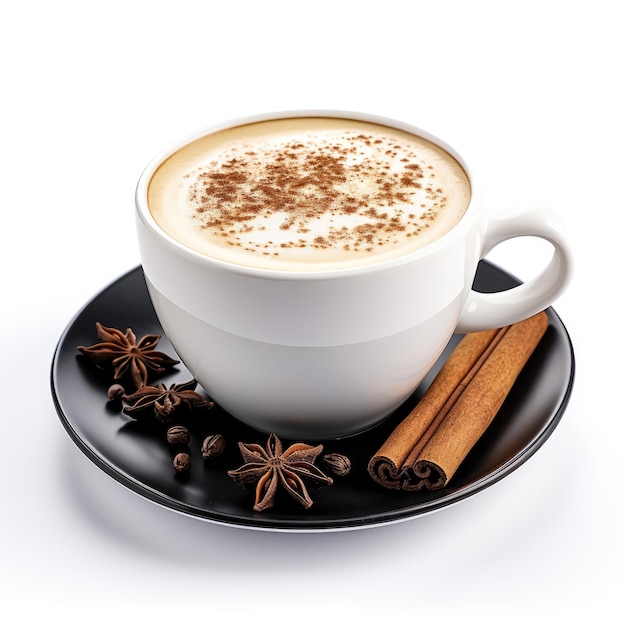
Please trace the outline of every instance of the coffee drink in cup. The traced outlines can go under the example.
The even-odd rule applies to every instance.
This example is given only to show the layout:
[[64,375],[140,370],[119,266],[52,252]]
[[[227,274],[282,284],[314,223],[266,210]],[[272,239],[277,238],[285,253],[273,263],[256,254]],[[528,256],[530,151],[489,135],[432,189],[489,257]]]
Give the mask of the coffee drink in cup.
[[[149,164],[138,182],[136,198],[138,237],[145,280],[159,321],[183,363],[217,404],[232,416],[259,430],[306,441],[352,435],[379,424],[410,396],[436,362],[453,334],[509,325],[548,307],[567,285],[572,266],[570,249],[555,212],[543,208],[502,216],[482,205],[479,180],[463,155],[447,143],[413,125],[368,114],[327,111],[296,111],[255,115],[202,130],[172,146]],[[511,238],[540,236],[554,246],[554,257],[532,281],[505,291],[481,294],[472,288],[479,261],[495,246]]]
[[425,138],[391,127],[362,121],[324,117],[302,117],[247,124],[207,134],[187,144],[166,159],[154,173],[148,191],[149,208],[159,225],[180,243],[208,256],[238,264],[275,270],[299,271],[336,269],[377,263],[418,250],[446,234],[460,220],[470,201],[470,185],[466,173],[453,156]]

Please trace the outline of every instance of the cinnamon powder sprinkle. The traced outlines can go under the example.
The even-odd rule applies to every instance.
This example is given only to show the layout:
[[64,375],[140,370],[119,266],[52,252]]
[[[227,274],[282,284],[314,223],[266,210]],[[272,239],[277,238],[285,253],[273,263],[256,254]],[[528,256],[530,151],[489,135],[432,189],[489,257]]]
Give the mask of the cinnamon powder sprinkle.
[[[339,140],[331,138],[313,143],[287,139],[281,144],[230,149],[226,158],[201,166],[190,175],[188,197],[199,226],[225,238],[227,244],[268,255],[267,246],[246,235],[253,231],[265,230],[262,222],[279,215],[281,231],[293,231],[294,236],[280,245],[281,249],[311,246],[316,249],[334,248],[362,252],[397,243],[402,239],[417,235],[448,202],[442,190],[425,183],[425,170],[432,168],[423,162],[409,144],[402,146],[390,138],[387,143],[373,135],[344,131]],[[329,224],[320,235],[319,221],[324,217]],[[414,210],[427,198],[429,203],[420,214]],[[313,231],[311,239],[305,240],[297,236]]]

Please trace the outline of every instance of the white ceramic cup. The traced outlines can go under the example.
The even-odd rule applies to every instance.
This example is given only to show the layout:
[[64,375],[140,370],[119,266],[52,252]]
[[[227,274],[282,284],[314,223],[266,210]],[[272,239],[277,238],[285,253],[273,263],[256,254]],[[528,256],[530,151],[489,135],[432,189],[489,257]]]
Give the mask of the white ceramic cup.
[[[355,434],[376,425],[408,398],[435,362],[453,334],[505,326],[535,314],[550,305],[564,289],[571,273],[572,257],[558,217],[548,209],[535,209],[509,218],[489,213],[481,203],[478,180],[464,158],[443,141],[409,124],[365,114],[330,111],[296,111],[262,115],[231,121],[196,133],[162,153],[143,172],[136,191],[137,226],[143,270],[158,319],[182,361],[207,393],[226,411],[252,427],[287,438],[326,439]],[[147,188],[154,171],[167,157],[190,141],[211,132],[258,121],[311,116],[349,118],[390,126],[424,137],[446,150],[462,164],[471,181],[472,197],[465,215],[450,232],[426,247],[392,260],[346,269],[318,271],[280,271],[236,265],[206,256],[182,245],[159,227],[148,208]],[[530,282],[503,292],[484,294],[471,290],[479,261],[498,243],[520,236],[542,237],[554,246],[554,255],[543,271]]]

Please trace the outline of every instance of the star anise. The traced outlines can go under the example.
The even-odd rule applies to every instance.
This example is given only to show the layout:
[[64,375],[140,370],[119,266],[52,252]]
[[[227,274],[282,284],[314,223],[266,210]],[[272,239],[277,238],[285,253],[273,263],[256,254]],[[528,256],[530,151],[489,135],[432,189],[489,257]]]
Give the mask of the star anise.
[[265,450],[261,445],[238,443],[245,464],[236,470],[232,470],[227,473],[239,486],[247,488],[255,487],[255,502],[253,508],[257,512],[273,507],[279,486],[284,488],[288,494],[305,508],[309,508],[313,504],[306,487],[307,483],[313,486],[330,485],[334,481],[313,464],[323,448],[323,445],[313,446],[302,443],[293,444],[284,451],[280,440],[273,432],[269,437]]
[[165,354],[154,349],[160,339],[160,335],[145,335],[138,342],[133,332],[129,327],[124,334],[118,329],[106,327],[97,321],[96,330],[101,342],[90,346],[77,346],[79,351],[90,358],[96,365],[106,368],[113,367],[113,380],[119,380],[128,375],[137,389],[146,386],[149,376],[159,374],[179,362]]
[[189,412],[212,409],[214,405],[213,401],[208,400],[198,393],[194,391],[197,385],[197,380],[193,379],[185,383],[172,384],[168,389],[161,382],[154,386],[144,386],[133,393],[123,398],[129,404],[123,410],[127,415],[139,420],[151,417],[162,423],[170,423],[181,410]]

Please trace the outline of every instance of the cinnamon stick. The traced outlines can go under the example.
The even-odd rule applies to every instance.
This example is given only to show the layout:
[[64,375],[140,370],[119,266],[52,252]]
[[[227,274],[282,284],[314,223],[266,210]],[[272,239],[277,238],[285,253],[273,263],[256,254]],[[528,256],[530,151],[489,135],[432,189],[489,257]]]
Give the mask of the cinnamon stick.
[[440,488],[446,485],[470,450],[483,434],[499,410],[522,369],[547,329],[549,319],[544,311],[531,318],[504,328],[467,334],[451,354],[416,407],[396,428],[368,463],[368,471],[375,481],[387,488],[411,491]]

